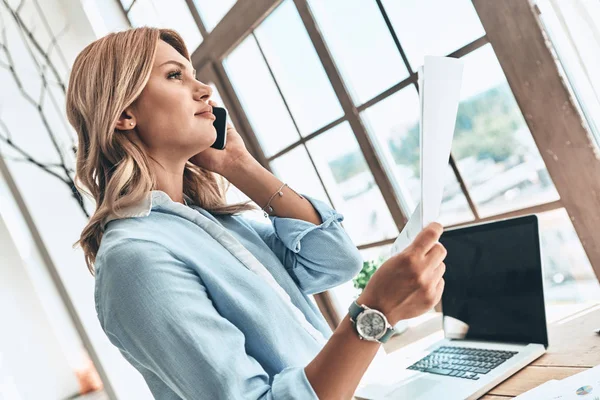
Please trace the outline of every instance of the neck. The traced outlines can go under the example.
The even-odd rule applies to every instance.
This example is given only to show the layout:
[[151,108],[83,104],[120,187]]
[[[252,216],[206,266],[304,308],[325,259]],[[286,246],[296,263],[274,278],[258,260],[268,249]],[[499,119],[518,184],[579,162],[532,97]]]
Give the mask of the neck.
[[173,163],[169,164],[162,162],[159,165],[156,161],[151,161],[156,179],[156,185],[155,189],[160,190],[168,194],[173,201],[185,204],[183,196],[183,172],[185,167],[185,163]]

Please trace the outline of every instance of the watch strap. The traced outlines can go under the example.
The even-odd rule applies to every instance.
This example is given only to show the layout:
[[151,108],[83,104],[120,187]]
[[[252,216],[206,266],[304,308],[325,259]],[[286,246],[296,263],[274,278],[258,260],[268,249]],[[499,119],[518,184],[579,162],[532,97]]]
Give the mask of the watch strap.
[[393,335],[396,331],[395,331],[392,326],[391,328],[388,328],[386,332],[379,340],[379,342],[384,343],[386,343]]
[[350,306],[349,311],[349,315],[351,319],[356,323],[356,319],[360,313],[364,311],[364,309],[362,306],[358,305],[356,301],[353,301]]

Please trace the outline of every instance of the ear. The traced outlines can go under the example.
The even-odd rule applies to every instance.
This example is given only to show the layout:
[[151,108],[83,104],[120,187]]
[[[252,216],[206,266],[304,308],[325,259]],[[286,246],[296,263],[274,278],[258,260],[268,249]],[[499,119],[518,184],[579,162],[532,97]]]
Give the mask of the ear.
[[135,117],[130,109],[125,109],[127,110],[123,111],[116,124],[115,129],[123,131],[133,130],[135,127],[137,122]]

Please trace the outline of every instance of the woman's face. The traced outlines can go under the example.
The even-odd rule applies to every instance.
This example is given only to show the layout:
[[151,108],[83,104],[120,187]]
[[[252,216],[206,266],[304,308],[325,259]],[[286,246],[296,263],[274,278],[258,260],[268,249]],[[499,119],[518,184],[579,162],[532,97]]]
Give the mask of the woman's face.
[[210,147],[216,139],[216,132],[213,126],[214,116],[208,101],[212,93],[211,87],[195,80],[195,72],[190,62],[166,42],[159,40],[154,65],[148,83],[132,106],[133,121],[138,135],[146,147],[151,156],[160,161],[173,162],[184,162],[193,156]]

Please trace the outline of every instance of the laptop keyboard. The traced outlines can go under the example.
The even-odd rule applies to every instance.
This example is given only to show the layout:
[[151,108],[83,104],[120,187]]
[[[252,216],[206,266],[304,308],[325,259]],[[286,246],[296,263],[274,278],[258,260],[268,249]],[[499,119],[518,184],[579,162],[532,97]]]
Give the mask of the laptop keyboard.
[[492,350],[457,347],[446,347],[444,346],[437,349],[408,368],[409,370],[413,370],[454,377],[474,380],[478,380],[480,376],[488,373],[516,354],[518,352],[508,351]]

